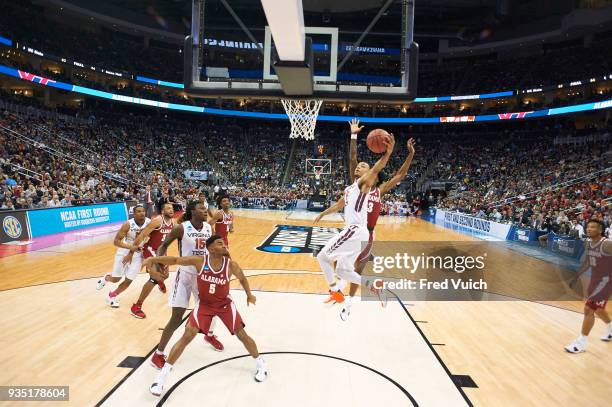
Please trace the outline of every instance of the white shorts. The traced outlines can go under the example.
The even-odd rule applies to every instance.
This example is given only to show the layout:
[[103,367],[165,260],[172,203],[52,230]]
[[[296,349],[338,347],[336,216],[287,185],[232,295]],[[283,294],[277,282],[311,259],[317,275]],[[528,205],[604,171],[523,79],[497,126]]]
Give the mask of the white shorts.
[[196,278],[196,274],[191,271],[181,270],[181,266],[177,270],[175,279],[171,294],[169,296],[168,303],[171,308],[188,308],[191,296],[193,294],[196,301],[198,300],[198,292]]
[[321,253],[322,253],[331,259],[343,264],[350,265],[349,269],[352,269],[355,261],[369,240],[369,231],[365,225],[350,225],[333,238],[328,241],[326,245],[322,248]]
[[143,261],[141,253],[134,253],[131,263],[124,265],[122,263],[126,253],[116,253],[113,268],[111,275],[113,277],[121,277],[125,276],[128,280],[134,280],[137,276],[141,269],[142,261]]

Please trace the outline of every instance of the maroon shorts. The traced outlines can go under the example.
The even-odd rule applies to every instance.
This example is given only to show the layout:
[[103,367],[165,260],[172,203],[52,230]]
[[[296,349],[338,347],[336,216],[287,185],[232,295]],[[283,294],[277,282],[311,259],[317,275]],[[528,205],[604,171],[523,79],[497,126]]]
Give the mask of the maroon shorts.
[[598,300],[600,301],[594,300],[587,300],[585,303],[586,307],[587,305],[591,310],[605,309],[607,302],[606,300]]
[[237,330],[245,326],[240,315],[236,309],[235,305],[232,301],[225,305],[218,306],[212,306],[198,301],[192,313],[190,314],[188,322],[191,326],[198,328],[201,333],[208,334],[213,317],[217,316],[225,325],[233,336]]
[[610,282],[608,278],[603,279],[591,279],[588,289],[588,295],[587,300],[585,304],[590,308],[594,310],[600,309],[604,309],[612,293],[612,282]]
[[366,263],[369,261],[371,254],[371,250],[373,245],[374,235],[374,231],[369,231],[369,237],[368,242],[364,249],[362,251],[357,258],[357,262],[360,263]]

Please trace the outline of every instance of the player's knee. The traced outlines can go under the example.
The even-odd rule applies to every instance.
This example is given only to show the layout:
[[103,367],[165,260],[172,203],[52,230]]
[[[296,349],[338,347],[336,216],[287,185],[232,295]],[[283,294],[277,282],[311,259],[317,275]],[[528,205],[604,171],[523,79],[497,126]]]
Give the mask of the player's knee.
[[584,312],[585,316],[593,316],[595,314],[595,310],[588,305],[585,305],[584,308]]

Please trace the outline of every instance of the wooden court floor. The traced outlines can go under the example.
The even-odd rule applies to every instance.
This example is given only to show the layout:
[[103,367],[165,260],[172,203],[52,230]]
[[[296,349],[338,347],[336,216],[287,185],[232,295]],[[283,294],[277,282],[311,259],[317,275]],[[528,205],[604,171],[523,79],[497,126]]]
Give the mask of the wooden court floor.
[[[3,328],[0,385],[70,385],[70,403],[18,403],[13,405],[96,405],[130,370],[116,366],[127,356],[145,356],[154,348],[170,313],[166,296],[155,290],[145,304],[146,320],[136,320],[128,312],[146,278],[142,274],[121,297],[121,308],[112,310],[104,304],[104,294],[109,290],[95,291],[96,278],[111,270],[114,253],[112,235],[108,235],[0,259],[0,324]],[[478,388],[462,388],[472,404],[479,406],[572,405],[607,406],[612,398],[612,344],[598,341],[604,325],[598,320],[590,338],[588,352],[577,355],[566,354],[562,348],[577,335],[582,320],[580,303],[570,302],[544,304],[524,301],[470,302],[432,302],[407,302],[407,310],[451,374],[471,376]],[[236,211],[236,231],[230,238],[232,257],[246,270],[252,290],[324,294],[327,286],[312,255],[265,253],[254,249],[273,231],[275,224],[311,225],[311,221],[287,219],[286,212]],[[377,240],[436,241],[467,241],[475,239],[417,219],[382,218],[377,230]],[[507,263],[537,268],[545,267],[544,263],[513,252],[507,252]],[[341,226],[340,222],[323,222],[324,226]],[[364,325],[363,332],[367,336],[368,327]],[[169,254],[177,253],[174,245]]]

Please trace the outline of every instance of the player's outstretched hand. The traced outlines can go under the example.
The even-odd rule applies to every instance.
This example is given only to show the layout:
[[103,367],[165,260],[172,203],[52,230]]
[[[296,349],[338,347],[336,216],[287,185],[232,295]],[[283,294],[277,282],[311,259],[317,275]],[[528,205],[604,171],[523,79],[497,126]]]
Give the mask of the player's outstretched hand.
[[254,295],[250,294],[251,295],[247,295],[247,305],[248,307],[250,303],[254,305],[256,304],[256,297]]
[[357,134],[365,127],[363,126],[359,126],[359,120],[358,120],[354,118],[350,122],[349,120],[350,130],[351,134]]
[[313,221],[313,225],[319,222],[320,220],[321,222],[322,216],[320,213]]
[[407,147],[408,149],[410,154],[414,154],[415,152],[415,147],[414,149],[415,144],[415,140],[412,138],[410,138],[407,143]]

